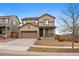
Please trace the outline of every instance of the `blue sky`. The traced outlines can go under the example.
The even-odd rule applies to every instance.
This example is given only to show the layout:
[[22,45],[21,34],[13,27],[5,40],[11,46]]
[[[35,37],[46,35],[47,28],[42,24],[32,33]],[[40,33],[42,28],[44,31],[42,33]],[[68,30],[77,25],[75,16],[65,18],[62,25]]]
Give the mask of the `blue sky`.
[[[45,13],[47,13],[56,17],[55,23],[57,27],[58,25],[58,28],[60,23],[61,23],[59,19],[60,16],[61,18],[62,14],[62,13],[65,9],[68,4],[69,3],[0,3],[0,15],[17,15],[20,19],[26,17],[40,16],[44,14]],[[79,7],[79,4],[77,4],[78,5]]]
[[30,4],[25,3],[27,4],[22,3],[24,4],[17,3],[13,3],[15,4],[8,3],[10,4],[0,4],[0,15],[16,15],[21,18],[23,17],[34,16],[39,16],[45,13],[48,13],[55,16],[61,14],[61,12],[65,7],[67,4],[49,4],[51,3],[47,4],[40,4],[42,3],[38,4],[39,3],[35,4],[32,4],[34,3]]

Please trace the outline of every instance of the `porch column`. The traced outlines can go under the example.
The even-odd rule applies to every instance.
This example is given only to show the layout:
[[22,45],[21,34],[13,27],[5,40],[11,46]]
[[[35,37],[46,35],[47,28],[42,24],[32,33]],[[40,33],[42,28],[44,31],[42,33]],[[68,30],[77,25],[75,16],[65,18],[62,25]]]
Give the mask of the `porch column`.
[[20,30],[20,33],[19,38],[22,38],[22,34]]
[[8,38],[7,27],[6,25],[5,28],[5,37]]
[[39,28],[37,31],[37,38],[39,38]]
[[9,38],[11,38],[11,28],[9,26]]
[[45,29],[43,29],[43,37],[45,37]]
[[53,37],[55,37],[55,29],[53,29]]

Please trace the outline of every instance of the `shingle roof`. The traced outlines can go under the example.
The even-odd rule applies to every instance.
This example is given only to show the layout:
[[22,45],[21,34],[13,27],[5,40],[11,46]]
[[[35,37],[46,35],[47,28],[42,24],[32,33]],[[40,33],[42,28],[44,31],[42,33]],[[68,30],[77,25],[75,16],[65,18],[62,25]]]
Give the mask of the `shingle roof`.
[[46,13],[41,16],[37,17],[28,17],[21,19],[22,21],[27,20],[38,20],[39,18],[45,16],[43,15],[47,15],[51,17],[55,18],[55,17]]
[[27,17],[22,19],[20,20],[38,20],[38,17]]

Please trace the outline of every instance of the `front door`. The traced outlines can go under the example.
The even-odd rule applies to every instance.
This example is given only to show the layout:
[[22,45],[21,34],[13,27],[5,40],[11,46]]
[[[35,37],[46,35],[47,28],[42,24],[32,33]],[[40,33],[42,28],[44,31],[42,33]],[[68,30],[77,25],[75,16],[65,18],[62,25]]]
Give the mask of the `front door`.
[[43,29],[39,29],[39,36],[42,37],[43,37]]
[[2,34],[2,27],[0,27],[0,34]]

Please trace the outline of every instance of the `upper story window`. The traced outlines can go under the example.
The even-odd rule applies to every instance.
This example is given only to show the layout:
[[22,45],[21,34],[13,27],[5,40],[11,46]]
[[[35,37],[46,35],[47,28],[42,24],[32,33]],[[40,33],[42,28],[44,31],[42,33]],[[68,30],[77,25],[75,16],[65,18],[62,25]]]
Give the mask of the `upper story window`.
[[39,21],[35,21],[36,25],[38,22]]
[[48,19],[44,19],[44,25],[48,25]]
[[9,21],[9,19],[6,19],[5,22],[8,23]]
[[16,25],[16,23],[17,22],[13,21],[13,24]]

